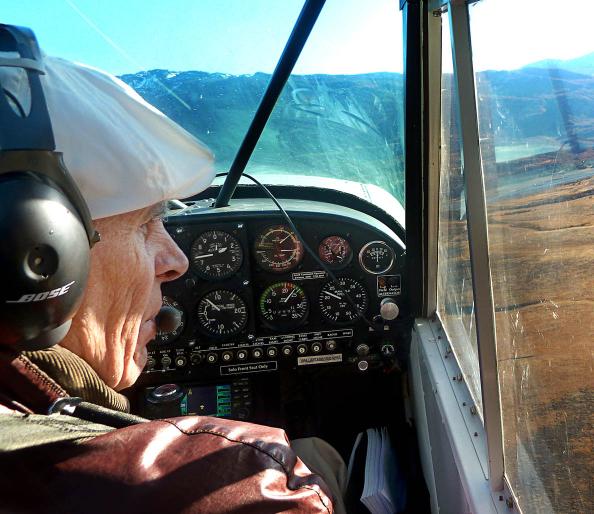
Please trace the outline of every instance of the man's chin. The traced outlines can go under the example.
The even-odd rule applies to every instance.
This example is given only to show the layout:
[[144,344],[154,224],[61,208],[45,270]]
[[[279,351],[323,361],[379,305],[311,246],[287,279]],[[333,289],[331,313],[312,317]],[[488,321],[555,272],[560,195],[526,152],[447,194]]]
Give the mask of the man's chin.
[[138,375],[143,370],[146,364],[148,355],[147,346],[141,346],[143,347],[138,347],[134,353],[133,359],[136,366],[138,370]]
[[136,349],[132,358],[132,362],[128,362],[124,371],[121,382],[114,388],[117,392],[132,386],[135,383],[142,372],[146,364],[148,354],[146,346],[141,346]]
[[145,348],[148,343],[156,337],[157,327],[156,323],[154,319],[150,319],[141,323],[140,325],[137,342],[137,346]]

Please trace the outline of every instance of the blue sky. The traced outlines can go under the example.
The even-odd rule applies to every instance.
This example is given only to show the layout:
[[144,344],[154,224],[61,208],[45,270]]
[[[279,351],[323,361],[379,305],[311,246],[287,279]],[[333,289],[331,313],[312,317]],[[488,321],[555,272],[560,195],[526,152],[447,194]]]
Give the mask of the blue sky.
[[[163,68],[178,71],[191,69],[214,72],[237,73],[272,72],[303,4],[301,0],[19,0],[2,2],[1,21],[29,26],[35,31],[42,47],[47,53],[87,63],[117,74],[153,68]],[[358,0],[328,0],[317,26],[296,70],[301,73],[345,73],[375,71],[400,71],[402,67],[401,14],[395,0],[368,0],[363,4]],[[361,17],[361,5],[365,6],[365,16]]]
[[[179,72],[188,69],[236,74],[272,71],[302,5],[301,0],[3,0],[1,22],[25,25],[34,29],[43,48],[47,53],[87,63],[117,74],[161,67]],[[561,5],[558,0],[484,0],[471,8],[471,16],[476,69],[511,69],[546,58],[571,58],[594,51],[590,14],[590,0],[565,0]],[[327,0],[319,21],[295,69],[295,73],[358,73],[378,71],[402,71],[401,14],[398,9],[399,0]]]

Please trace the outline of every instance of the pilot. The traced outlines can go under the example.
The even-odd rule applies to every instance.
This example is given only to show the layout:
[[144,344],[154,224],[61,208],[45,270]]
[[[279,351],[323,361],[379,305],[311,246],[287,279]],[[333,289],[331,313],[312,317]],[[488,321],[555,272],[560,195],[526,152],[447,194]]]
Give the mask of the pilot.
[[[0,345],[0,512],[256,512],[341,512],[343,508],[340,497],[344,486],[344,465],[338,453],[322,441],[296,443],[316,448],[303,458],[326,475],[324,480],[310,471],[292,450],[283,430],[223,419],[193,416],[151,421],[127,414],[130,403],[120,392],[135,383],[147,361],[147,344],[156,336],[156,317],[162,304],[161,285],[186,273],[188,260],[163,226],[165,200],[197,194],[213,180],[213,157],[206,147],[145,101],[118,79],[96,69],[46,56],[42,81],[57,147],[85,199],[101,240],[91,250],[90,271],[82,303],[61,343],[40,351],[17,351],[8,345]],[[2,83],[14,103],[22,100],[21,81],[13,68],[1,67]],[[90,413],[79,419],[76,404],[68,401],[72,397],[82,398]]]

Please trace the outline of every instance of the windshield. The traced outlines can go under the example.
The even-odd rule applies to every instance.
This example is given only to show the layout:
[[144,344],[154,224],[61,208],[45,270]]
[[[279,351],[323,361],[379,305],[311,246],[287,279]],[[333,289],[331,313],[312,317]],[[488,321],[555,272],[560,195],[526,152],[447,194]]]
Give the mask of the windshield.
[[[3,7],[3,22],[27,26],[34,30],[45,53],[81,62],[115,73],[150,102],[209,146],[215,152],[217,171],[228,171],[303,5],[302,0],[255,0],[248,2],[220,0],[210,2],[133,0],[124,3],[111,0],[94,3],[71,0],[36,2],[31,0],[12,3]],[[350,181],[358,184],[354,192],[373,199],[376,185],[404,204],[402,57],[401,15],[393,0],[372,0],[363,4],[355,0],[328,1],[260,140],[247,169],[266,183],[304,184],[303,175],[319,177],[317,185],[353,191]]]
[[346,180],[366,185],[379,186],[404,204],[403,128],[402,27],[400,14],[393,1],[375,0],[367,3],[362,11],[360,2],[331,2],[326,5],[280,98],[247,168],[247,172],[260,176],[267,182],[291,182],[286,176],[301,175]]

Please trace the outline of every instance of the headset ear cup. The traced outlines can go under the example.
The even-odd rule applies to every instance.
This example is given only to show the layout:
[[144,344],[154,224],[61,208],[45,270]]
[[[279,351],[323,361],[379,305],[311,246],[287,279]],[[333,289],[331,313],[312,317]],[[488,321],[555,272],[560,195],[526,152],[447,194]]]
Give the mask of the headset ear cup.
[[22,349],[37,349],[50,346],[58,342],[66,333],[73,317],[82,300],[89,270],[90,254],[89,243],[84,224],[76,210],[66,196],[47,178],[32,172],[19,172],[3,175],[0,179],[0,278],[2,286],[0,290],[0,343]]

